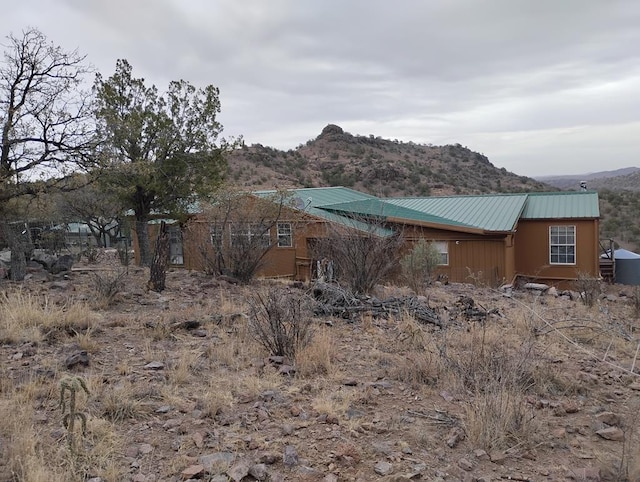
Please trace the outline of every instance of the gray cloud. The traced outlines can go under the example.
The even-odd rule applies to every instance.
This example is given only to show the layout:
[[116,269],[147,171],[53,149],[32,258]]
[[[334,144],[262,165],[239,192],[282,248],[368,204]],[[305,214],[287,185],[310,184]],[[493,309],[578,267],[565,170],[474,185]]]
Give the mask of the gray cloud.
[[449,0],[388,2],[381,0],[326,0],[319,2],[244,0],[145,0],[129,1],[71,0],[60,1],[28,0],[10,9],[4,23],[7,34],[33,24],[64,48],[80,48],[105,76],[112,74],[117,58],[128,58],[136,74],[164,89],[169,80],[183,78],[201,86],[211,83],[220,87],[225,135],[244,135],[245,140],[287,149],[316,136],[326,123],[336,123],[352,133],[428,143],[458,142],[485,153],[497,166],[528,175],[592,171],[637,164],[640,139],[640,5],[636,0],[541,0],[534,2],[511,0]]

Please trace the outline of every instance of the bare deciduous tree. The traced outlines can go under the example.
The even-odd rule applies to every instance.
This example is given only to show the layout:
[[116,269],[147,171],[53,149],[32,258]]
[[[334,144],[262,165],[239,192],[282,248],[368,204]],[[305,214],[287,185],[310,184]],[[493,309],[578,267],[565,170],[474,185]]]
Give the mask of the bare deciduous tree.
[[378,282],[383,280],[398,268],[398,262],[403,242],[402,234],[385,228],[384,224],[379,218],[353,218],[348,224],[328,223],[326,237],[320,239],[314,249],[314,255],[318,260],[326,259],[332,262],[337,278],[348,286],[353,293],[360,294],[370,293]]
[[[190,222],[187,227],[200,241],[198,248],[200,252],[205,271],[211,274],[231,276],[244,283],[249,282],[264,264],[265,256],[275,245],[282,244],[285,234],[276,232],[280,224],[286,224],[291,226],[291,222],[283,223],[282,217],[291,198],[287,191],[278,191],[263,197],[258,196],[232,188],[226,188],[216,194],[211,205],[205,207],[201,216],[195,221]],[[292,221],[292,211],[288,211],[288,221]],[[291,230],[289,230],[287,242],[291,242]]]
[[121,199],[107,189],[93,182],[88,182],[82,177],[75,182],[80,186],[72,192],[63,193],[58,202],[58,209],[66,222],[82,221],[87,225],[98,246],[105,247],[109,244],[113,246],[117,243],[117,239],[121,234],[121,222],[126,209]]
[[[41,32],[35,29],[24,31],[21,37],[9,35],[0,72],[0,213],[5,221],[10,220],[12,214],[8,206],[9,201],[27,195],[33,195],[56,186],[71,170],[93,166],[96,141],[90,95],[82,90],[82,82],[91,69],[85,62],[85,58],[76,51],[67,52],[49,42]],[[29,241],[22,228],[3,222],[2,232],[12,249],[12,262],[11,277],[15,280],[23,280],[25,263],[24,254]],[[13,217],[18,220],[23,215]]]

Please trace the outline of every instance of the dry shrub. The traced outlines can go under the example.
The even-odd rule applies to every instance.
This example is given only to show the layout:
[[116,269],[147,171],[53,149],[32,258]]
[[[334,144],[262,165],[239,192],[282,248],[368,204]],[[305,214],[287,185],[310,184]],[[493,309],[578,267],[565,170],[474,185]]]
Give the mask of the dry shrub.
[[93,326],[99,318],[97,314],[92,312],[85,303],[73,302],[62,306],[51,303],[46,296],[38,296],[20,291],[9,293],[1,293],[0,298],[0,341],[6,343],[41,342],[47,339],[55,338],[59,334],[64,332],[74,334],[85,331]]
[[297,375],[304,378],[320,375],[330,375],[333,370],[333,362],[336,356],[336,342],[330,330],[326,329],[321,329],[313,338],[310,344],[309,344],[297,352],[295,362]]
[[396,337],[396,343],[394,343],[394,352],[400,347],[407,350],[414,350],[421,351],[427,348],[432,338],[421,324],[413,317],[406,312],[403,317],[398,322],[396,328],[398,333]]
[[[233,383],[229,387],[234,400],[241,400],[245,402],[248,400],[257,400],[261,394],[267,391],[274,391],[278,390],[282,383],[282,376],[275,371],[268,370],[255,375],[247,374],[245,375],[239,374],[238,378],[233,379]],[[210,379],[210,386],[212,390],[216,389],[220,390],[218,378]]]
[[593,307],[602,291],[602,286],[601,281],[597,278],[595,278],[587,273],[578,273],[578,278],[575,282],[575,288],[579,293],[581,301],[588,307]]
[[[36,413],[32,405],[18,390],[0,400],[0,439],[7,442],[0,447],[0,455],[13,475],[12,480],[30,482],[65,482],[86,480],[89,475],[98,476],[107,481],[125,480],[128,469],[120,463],[122,442],[114,430],[112,424],[104,420],[89,417],[86,436],[82,438],[83,442],[75,452],[70,452],[64,442],[64,438],[53,439],[44,426],[34,424]],[[51,404],[57,400],[57,384],[51,381],[49,389]]]
[[250,303],[250,330],[255,338],[271,355],[287,357],[291,360],[295,359],[296,351],[304,347],[310,342],[312,337],[310,300],[308,296],[303,293],[281,288],[274,288],[265,293],[255,293]]
[[429,242],[424,239],[420,239],[413,247],[410,252],[401,258],[400,262],[402,278],[413,291],[418,294],[423,294],[426,288],[431,282],[434,272],[440,261],[440,255],[438,249],[433,243]]
[[520,388],[504,380],[490,384],[483,390],[476,390],[472,399],[466,404],[464,425],[467,437],[477,446],[487,449],[505,449],[516,446],[529,447],[534,443],[539,427],[534,415],[533,406],[527,402],[525,392]]
[[445,348],[442,353],[442,362],[449,372],[452,384],[464,392],[469,393],[464,424],[468,437],[474,445],[488,450],[495,449],[505,449],[516,445],[527,448],[537,440],[538,427],[533,415],[533,408],[527,401],[526,395],[533,391],[536,382],[535,369],[538,362],[532,340],[505,339],[503,328],[498,326],[490,327],[475,324],[463,333],[456,333],[455,341]]
[[388,376],[392,379],[415,386],[424,384],[431,385],[435,384],[438,378],[440,369],[437,362],[437,358],[430,352],[424,351],[422,352],[412,352],[404,354],[400,356],[394,357],[388,370]]
[[91,283],[95,296],[93,303],[96,308],[107,308],[112,304],[117,294],[121,292],[125,286],[125,281],[128,274],[126,270],[117,271],[95,272],[91,273],[92,277]]

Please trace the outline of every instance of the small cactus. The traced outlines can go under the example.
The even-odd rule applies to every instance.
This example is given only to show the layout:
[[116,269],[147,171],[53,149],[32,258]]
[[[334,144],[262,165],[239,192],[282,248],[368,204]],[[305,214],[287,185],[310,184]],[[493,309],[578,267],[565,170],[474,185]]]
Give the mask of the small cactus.
[[[84,379],[78,376],[63,378],[60,382],[60,405],[63,415],[63,424],[67,432],[67,439],[70,449],[74,450],[74,430],[76,418],[80,420],[83,436],[86,432],[87,417],[84,413],[76,410],[76,396],[79,391],[83,390],[88,397],[89,393]],[[69,400],[68,413],[65,401],[65,392],[69,392],[68,396]]]

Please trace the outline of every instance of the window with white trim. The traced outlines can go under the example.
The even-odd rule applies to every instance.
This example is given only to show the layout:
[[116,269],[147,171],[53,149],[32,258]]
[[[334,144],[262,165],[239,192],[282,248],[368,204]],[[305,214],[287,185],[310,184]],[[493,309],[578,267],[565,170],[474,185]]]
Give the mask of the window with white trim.
[[243,246],[248,247],[252,245],[254,246],[267,247],[271,244],[270,230],[263,225],[251,223],[235,223],[231,225],[231,246]]
[[292,240],[292,228],[291,223],[277,223],[277,231],[278,247],[293,247]]
[[550,226],[549,230],[550,264],[575,264],[576,260],[576,245],[575,226],[571,225],[562,225],[560,226]]
[[437,249],[439,256],[439,260],[438,265],[449,265],[448,245],[448,241],[432,241],[433,246]]
[[221,251],[223,247],[224,228],[222,224],[214,224],[210,226],[210,236],[212,245],[216,251]]

